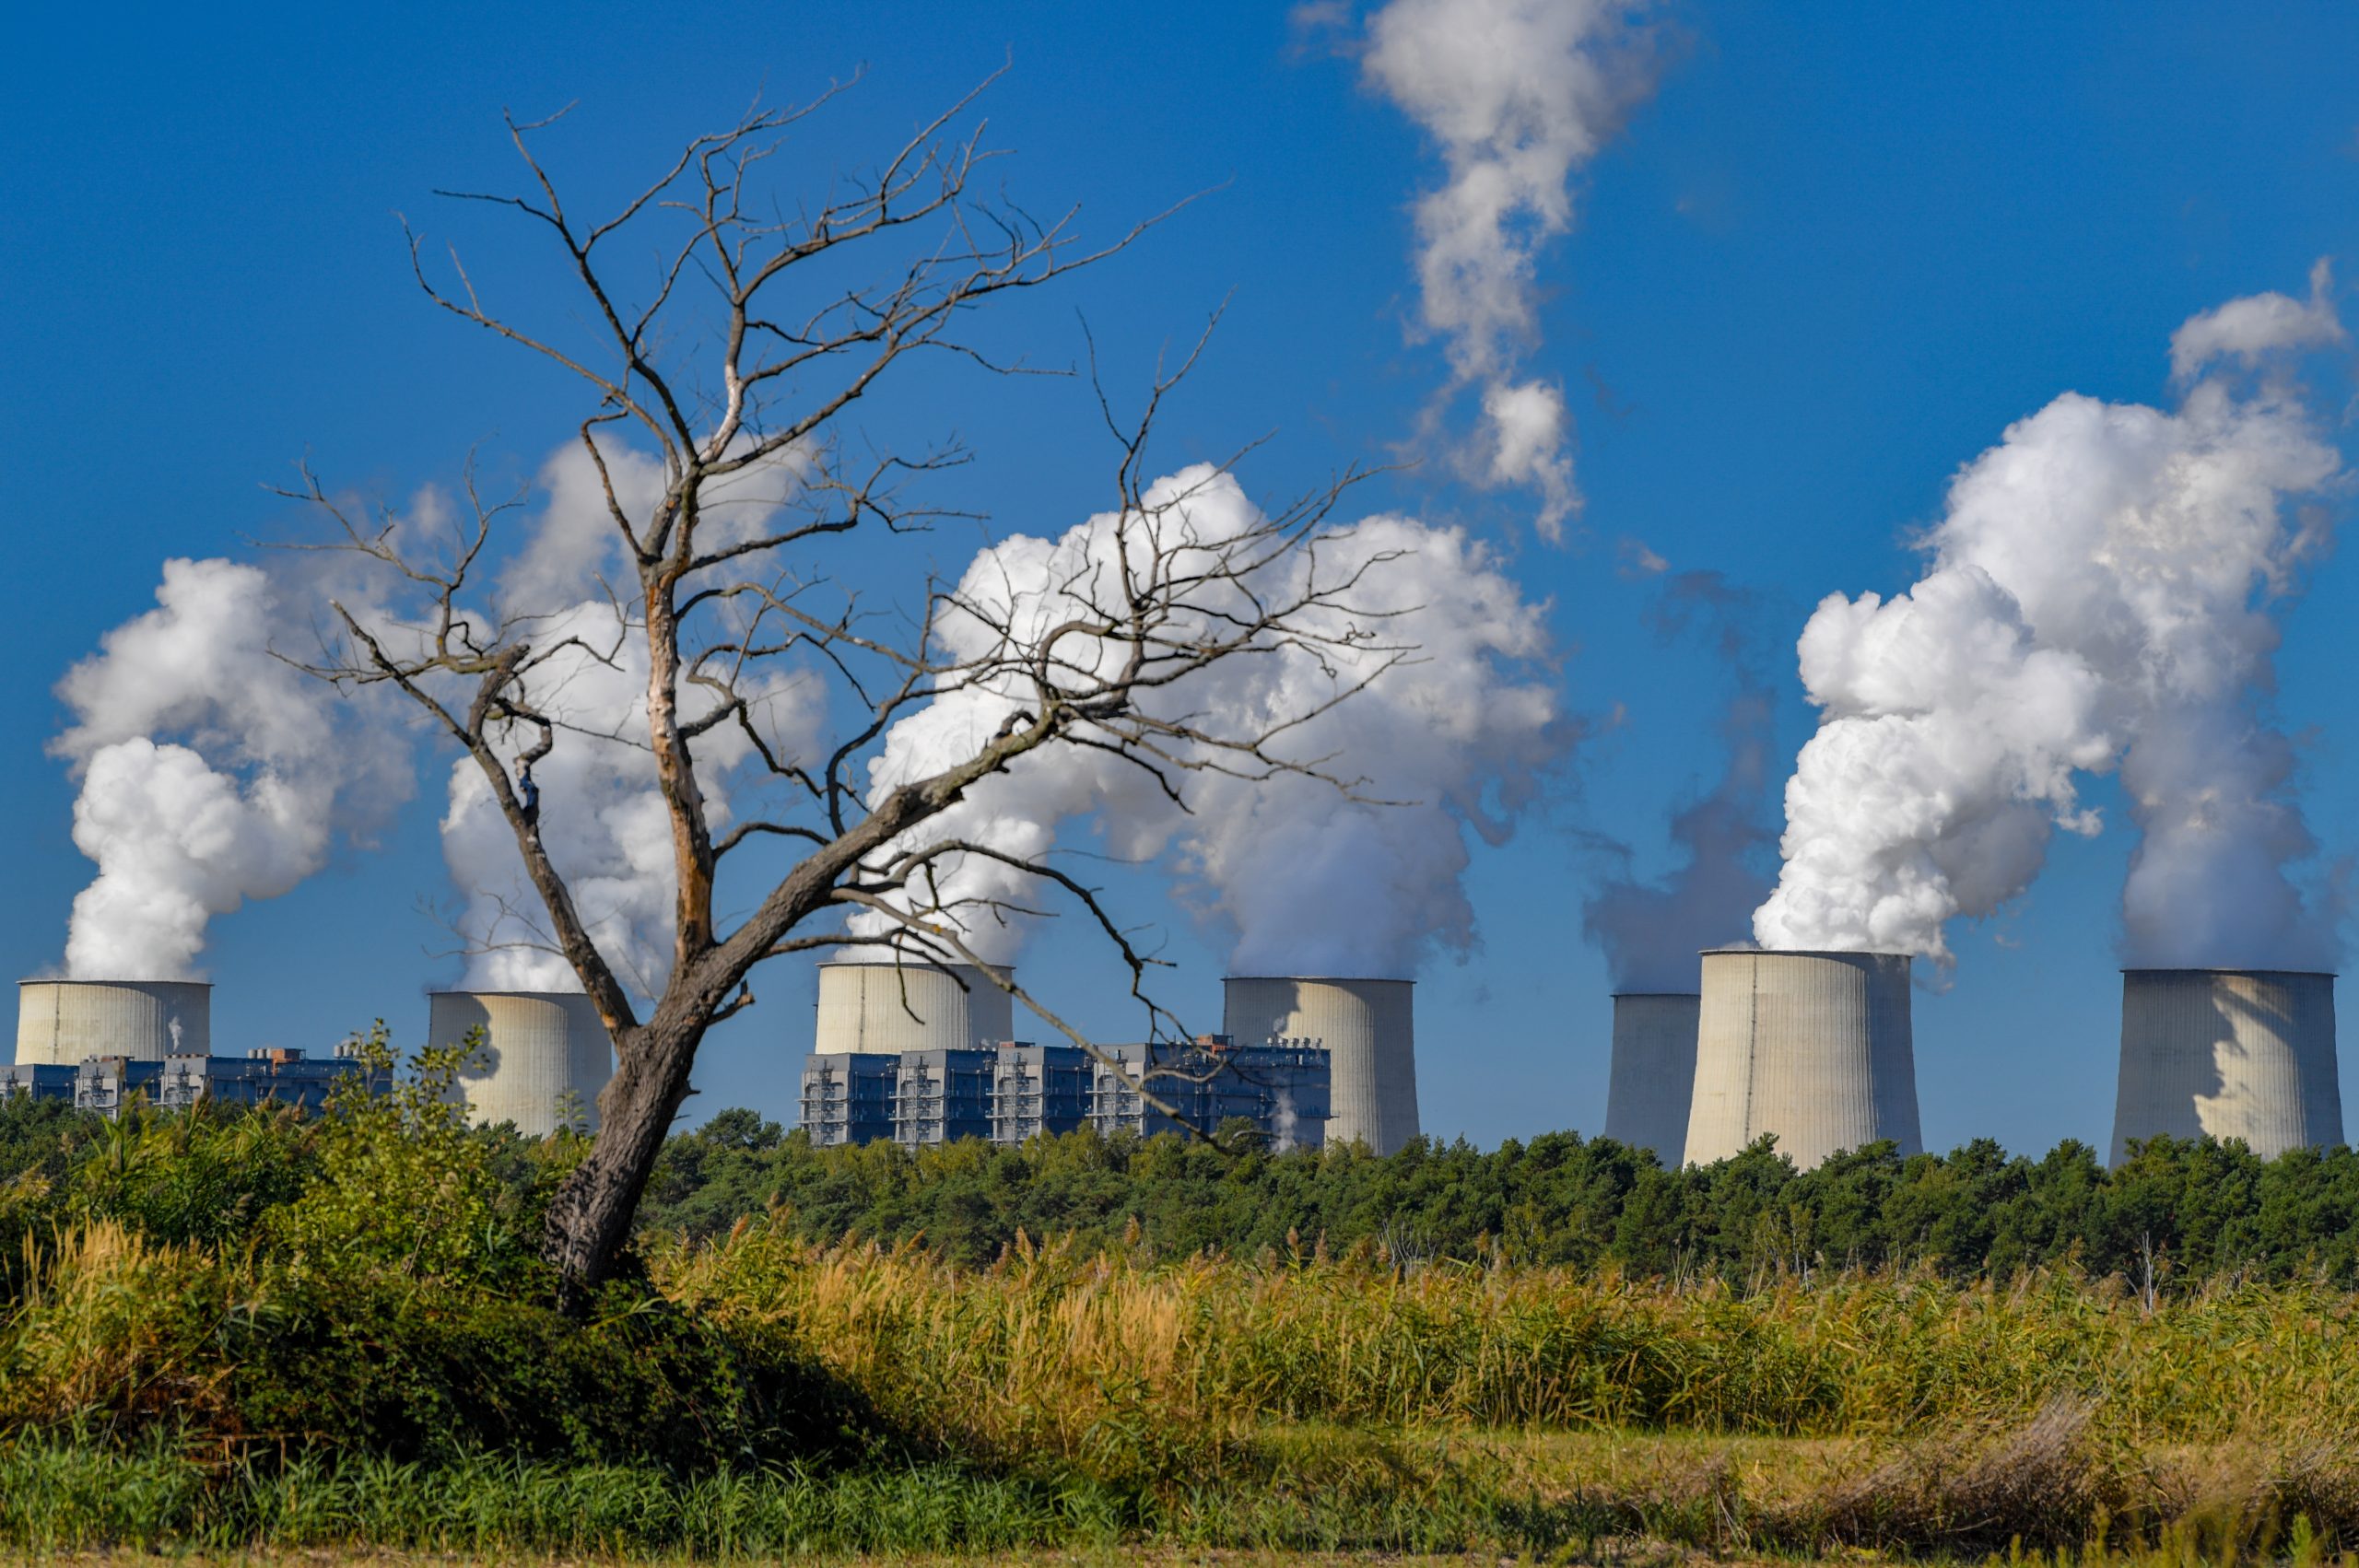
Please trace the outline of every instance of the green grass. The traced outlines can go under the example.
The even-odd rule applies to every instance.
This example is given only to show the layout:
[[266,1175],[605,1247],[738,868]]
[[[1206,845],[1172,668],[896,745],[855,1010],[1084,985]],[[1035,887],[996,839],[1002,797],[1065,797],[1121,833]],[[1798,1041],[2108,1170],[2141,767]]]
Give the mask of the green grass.
[[252,1456],[217,1466],[157,1443],[129,1453],[99,1443],[20,1443],[0,1451],[0,1543],[40,1553],[129,1548],[226,1552],[349,1547],[438,1552],[568,1554],[732,1559],[809,1553],[992,1551],[1039,1544],[1113,1545],[1129,1526],[1122,1500],[1088,1484],[990,1478],[945,1465],[868,1469],[824,1475],[779,1469],[684,1479],[625,1467],[534,1464],[487,1457],[430,1467],[368,1458],[291,1457],[282,1465]]
[[1969,1562],[2023,1556],[2047,1562],[2323,1562],[2359,1534],[2359,1472],[2350,1461],[2253,1467],[2236,1450],[2187,1449],[2154,1466],[2091,1445],[2085,1409],[2060,1408],[2015,1428],[1903,1446],[1876,1442],[1440,1430],[1379,1434],[1322,1426],[1272,1427],[1223,1470],[1132,1492],[1075,1474],[1005,1476],[949,1463],[718,1471],[686,1477],[624,1466],[535,1463],[486,1457],[432,1465],[251,1452],[226,1462],[155,1439],[130,1449],[99,1440],[53,1438],[0,1446],[0,1548],[35,1555],[142,1550],[227,1557],[328,1551],[458,1554],[468,1558],[739,1561],[879,1555],[889,1557],[1161,1553],[1449,1555],[1479,1552],[1525,1562],[1635,1562],[1653,1556],[1812,1560],[1829,1552]]

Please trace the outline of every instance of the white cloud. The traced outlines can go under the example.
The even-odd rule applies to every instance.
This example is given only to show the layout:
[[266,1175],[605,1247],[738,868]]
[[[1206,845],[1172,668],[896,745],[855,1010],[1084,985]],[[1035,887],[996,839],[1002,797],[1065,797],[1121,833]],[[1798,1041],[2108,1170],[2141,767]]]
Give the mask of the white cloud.
[[2236,298],[2189,319],[2172,334],[2170,348],[2174,377],[2182,382],[2190,380],[2214,360],[2231,357],[2248,369],[2265,356],[2283,350],[2344,343],[2347,338],[2333,304],[2330,259],[2321,257],[2311,269],[2309,299],[2301,301],[2274,291]]
[[1572,460],[1567,449],[1568,419],[1560,390],[1545,382],[1533,380],[1519,384],[1494,382],[1485,392],[1482,404],[1495,445],[1487,465],[1487,480],[1496,486],[1526,485],[1540,490],[1543,506],[1535,521],[1542,534],[1552,542],[1561,540],[1564,520],[1579,509],[1580,499],[1573,483]]

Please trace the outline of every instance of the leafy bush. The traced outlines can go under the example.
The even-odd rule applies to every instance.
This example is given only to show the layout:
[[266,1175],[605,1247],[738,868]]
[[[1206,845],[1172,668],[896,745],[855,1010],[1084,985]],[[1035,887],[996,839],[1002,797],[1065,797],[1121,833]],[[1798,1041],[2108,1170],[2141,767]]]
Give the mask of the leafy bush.
[[[501,1168],[499,1141],[470,1128],[454,1085],[463,1062],[481,1043],[473,1036],[457,1047],[422,1048],[387,1093],[367,1093],[358,1074],[338,1088],[312,1136],[318,1147],[311,1176],[269,1216],[265,1239],[279,1265],[295,1279],[397,1281],[421,1289],[449,1284],[496,1295],[547,1294],[551,1282],[537,1260],[538,1215],[548,1191],[579,1157],[582,1141],[566,1133],[534,1146],[534,1158]],[[381,1022],[357,1047],[370,1073],[391,1071],[395,1062]]]
[[[443,1464],[486,1450],[536,1459],[633,1463],[676,1470],[805,1457],[884,1441],[867,1411],[804,1359],[729,1340],[634,1279],[612,1282],[580,1323],[553,1310],[554,1276],[537,1256],[545,1201],[587,1145],[577,1134],[535,1141],[468,1126],[452,1085],[468,1047],[419,1052],[387,1094],[340,1088],[318,1118],[278,1109],[159,1112],[135,1105],[117,1121],[72,1123],[12,1106],[0,1137],[39,1157],[0,1192],[0,1217],[21,1241],[0,1325],[0,1433],[95,1432],[130,1442],[152,1434],[256,1451],[344,1450]],[[370,1068],[394,1065],[382,1024],[356,1047]]]

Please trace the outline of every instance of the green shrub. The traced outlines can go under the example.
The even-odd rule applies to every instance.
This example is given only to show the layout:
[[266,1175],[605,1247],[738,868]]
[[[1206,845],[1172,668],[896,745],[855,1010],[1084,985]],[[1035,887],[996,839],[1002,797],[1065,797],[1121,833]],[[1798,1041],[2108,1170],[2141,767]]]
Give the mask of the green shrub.
[[[388,1093],[367,1093],[358,1076],[340,1087],[309,1132],[316,1145],[315,1166],[307,1179],[269,1213],[259,1233],[274,1264],[295,1280],[381,1280],[511,1296],[546,1295],[551,1282],[538,1262],[539,1214],[547,1189],[574,1155],[575,1140],[550,1140],[547,1159],[501,1169],[499,1140],[467,1126],[464,1106],[453,1088],[461,1064],[481,1041],[472,1036],[458,1047],[421,1048]],[[382,1022],[357,1046],[360,1060],[373,1073],[392,1071],[394,1061]]]

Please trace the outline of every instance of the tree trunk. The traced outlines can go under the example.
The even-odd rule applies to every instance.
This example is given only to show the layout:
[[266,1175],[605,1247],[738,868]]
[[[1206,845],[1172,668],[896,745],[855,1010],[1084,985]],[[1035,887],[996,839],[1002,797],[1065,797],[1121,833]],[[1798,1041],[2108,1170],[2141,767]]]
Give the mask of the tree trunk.
[[599,1097],[600,1125],[588,1157],[557,1188],[545,1221],[544,1257],[559,1271],[559,1306],[576,1316],[586,1308],[592,1293],[607,1278],[627,1241],[642,1191],[688,1089],[688,1076],[705,1026],[700,1023],[671,1022],[660,1016],[619,1041],[617,1071]]

